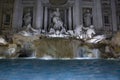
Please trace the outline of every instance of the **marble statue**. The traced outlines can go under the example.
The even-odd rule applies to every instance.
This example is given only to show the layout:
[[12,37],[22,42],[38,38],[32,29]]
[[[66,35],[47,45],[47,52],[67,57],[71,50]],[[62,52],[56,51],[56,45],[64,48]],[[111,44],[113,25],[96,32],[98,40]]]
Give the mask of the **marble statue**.
[[85,11],[87,12],[84,14],[84,19],[83,17],[84,21],[84,25],[87,27],[88,27],[92,24],[91,21],[92,23],[91,19],[92,21],[92,16],[89,9]]
[[7,43],[7,42],[4,38],[0,37],[0,44],[6,45]]
[[95,44],[105,39],[106,38],[105,35],[98,35],[96,36],[95,36],[91,39],[87,40],[86,42],[90,43],[94,43]]
[[49,34],[54,34],[55,32],[55,31],[52,27],[49,32]]
[[67,33],[68,35],[73,36],[74,36],[74,31],[72,30],[68,30]]
[[63,23],[60,17],[60,14],[59,9],[58,7],[54,13],[53,11],[53,20],[54,26],[52,27],[56,30],[61,30],[63,27]]
[[30,10],[29,8],[26,14],[25,14],[23,19],[24,23],[24,26],[29,26],[27,25],[31,26],[32,19],[30,11]]
[[94,36],[92,35],[96,35],[95,34],[94,26],[92,25],[89,27],[85,27],[82,25],[80,25],[76,27],[74,31],[75,33],[75,35],[77,38],[84,39],[92,38]]
[[40,29],[35,29],[31,27],[27,27],[27,29],[20,32],[19,33],[20,35],[25,36],[31,36],[38,35],[42,32],[41,31]]
[[60,14],[59,9],[58,7],[54,13],[53,11],[52,17],[53,27],[51,28],[50,29],[49,33],[52,34],[58,35],[62,34],[66,34],[66,30],[63,26],[63,23],[60,17]]
[[82,31],[83,25],[80,25],[76,27],[74,31],[75,32],[75,36],[78,36],[76,37],[82,38],[83,30]]
[[24,30],[18,33],[24,36],[29,36],[36,35],[40,34],[41,30],[40,29],[36,29],[32,28],[31,21],[32,23],[32,19],[31,15],[30,10],[29,8],[26,14],[25,13],[23,20],[24,20],[24,24],[25,30]]
[[60,32],[62,34],[67,34],[66,29],[65,30],[64,26]]
[[92,38],[94,34],[95,35],[96,34],[94,28],[94,26],[92,25],[89,27],[88,28],[86,32],[86,34],[88,38]]
[[59,8],[56,8],[56,12],[55,10],[52,15],[55,16],[56,16],[60,17],[60,13]]

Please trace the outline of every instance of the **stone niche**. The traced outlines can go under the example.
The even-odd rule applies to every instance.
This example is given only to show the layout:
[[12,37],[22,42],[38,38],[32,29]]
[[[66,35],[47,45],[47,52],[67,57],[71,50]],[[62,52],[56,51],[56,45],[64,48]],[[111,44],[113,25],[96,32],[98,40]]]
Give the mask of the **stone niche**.
[[53,24],[51,20],[52,20],[52,13],[57,9],[55,8],[59,8],[60,13],[60,17],[66,30],[72,30],[73,28],[73,9],[75,1],[76,0],[44,0],[43,2],[42,0],[43,10],[43,14],[44,12],[43,17],[44,21],[43,19],[43,24],[42,29],[47,30],[45,31],[49,31],[49,29],[52,25],[53,27]]

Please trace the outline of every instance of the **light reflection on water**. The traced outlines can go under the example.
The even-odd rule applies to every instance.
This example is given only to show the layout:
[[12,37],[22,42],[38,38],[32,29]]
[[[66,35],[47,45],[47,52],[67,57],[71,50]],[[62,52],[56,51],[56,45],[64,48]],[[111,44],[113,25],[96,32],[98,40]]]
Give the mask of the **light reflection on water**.
[[31,59],[1,59],[0,62],[0,80],[120,80],[120,76],[119,78],[120,72],[120,61],[118,60],[100,60],[95,59],[91,60],[87,59],[88,60],[49,60]]

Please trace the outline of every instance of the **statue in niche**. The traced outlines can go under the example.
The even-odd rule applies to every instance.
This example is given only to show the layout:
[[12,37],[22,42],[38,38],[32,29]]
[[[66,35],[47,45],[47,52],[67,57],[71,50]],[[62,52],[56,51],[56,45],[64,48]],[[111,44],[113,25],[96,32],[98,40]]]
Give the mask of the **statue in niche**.
[[60,17],[60,13],[59,8],[56,8],[56,12],[55,10],[52,14],[52,17],[53,27],[51,28],[49,33],[55,33],[57,35],[61,34],[66,33],[66,31],[64,27],[63,28],[63,23]]
[[61,31],[63,28],[63,23],[60,17],[60,14],[59,9],[58,7],[54,13],[53,11],[53,20],[52,18],[53,22],[53,25],[54,23],[53,27],[56,31],[57,30]]
[[89,27],[92,23],[92,15],[89,9],[88,8],[84,14],[83,21],[84,21],[84,25],[85,27]]
[[24,22],[24,26],[29,27],[31,27],[32,18],[31,15],[31,10],[29,8],[24,16],[23,20]]
[[24,18],[23,18],[25,30],[21,31],[20,34],[24,36],[27,36],[36,35],[40,34],[40,30],[38,29],[36,29],[32,28],[31,22],[32,23],[31,9],[28,9],[25,15],[24,14]]

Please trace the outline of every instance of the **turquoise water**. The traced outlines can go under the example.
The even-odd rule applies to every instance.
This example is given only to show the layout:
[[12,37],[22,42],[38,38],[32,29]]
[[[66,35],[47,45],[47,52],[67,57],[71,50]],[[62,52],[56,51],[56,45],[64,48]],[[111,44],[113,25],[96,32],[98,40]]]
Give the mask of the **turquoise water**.
[[120,60],[49,60],[31,59],[1,59],[0,62],[0,80],[120,80]]

